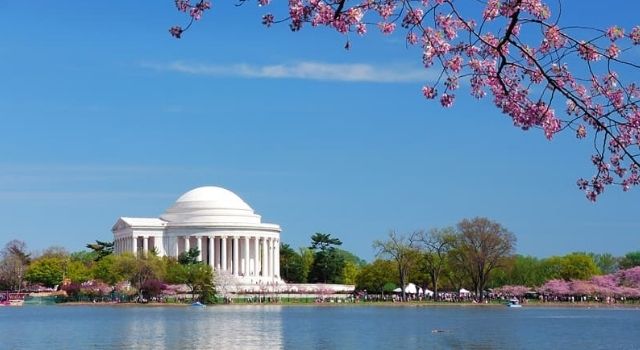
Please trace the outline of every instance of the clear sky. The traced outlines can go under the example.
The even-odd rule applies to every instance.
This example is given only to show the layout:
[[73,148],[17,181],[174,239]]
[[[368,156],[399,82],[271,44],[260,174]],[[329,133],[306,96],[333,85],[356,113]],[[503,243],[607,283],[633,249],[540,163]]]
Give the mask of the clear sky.
[[[214,2],[214,9],[180,41],[170,38],[167,28],[187,20],[175,11],[172,1],[0,1],[0,131],[0,244],[17,237],[38,251],[54,244],[80,251],[88,241],[112,239],[110,229],[119,216],[157,217],[183,193],[197,186],[218,185],[236,192],[267,221],[282,225],[282,240],[296,247],[308,245],[313,232],[327,232],[343,240],[345,248],[368,260],[373,259],[372,240],[383,238],[391,228],[400,232],[453,225],[464,217],[485,216],[497,221],[516,234],[518,253],[547,256],[582,250],[618,254],[640,249],[639,188],[625,194],[611,187],[592,205],[576,187],[576,178],[592,176],[589,142],[577,142],[572,134],[562,134],[549,143],[539,130],[521,132],[487,100],[478,103],[461,91],[455,108],[442,109],[437,102],[425,101],[419,90],[430,75],[421,68],[421,51],[405,47],[402,35],[383,37],[370,27],[371,36],[352,39],[352,50],[344,51],[345,37],[327,30],[306,28],[300,33],[291,33],[285,23],[266,30],[260,23],[261,10],[253,2],[237,9],[232,2]],[[636,1],[570,1],[564,1],[564,23],[601,26],[633,24],[640,7]]]

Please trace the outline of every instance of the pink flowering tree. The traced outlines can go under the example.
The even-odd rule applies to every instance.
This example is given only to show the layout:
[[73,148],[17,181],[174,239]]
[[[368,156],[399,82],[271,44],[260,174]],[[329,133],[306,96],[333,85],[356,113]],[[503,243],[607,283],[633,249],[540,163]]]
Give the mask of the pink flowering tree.
[[591,281],[577,280],[572,280],[569,285],[570,285],[570,294],[576,296],[592,296],[596,294],[596,287]]
[[493,293],[498,294],[509,297],[522,297],[527,293],[531,291],[531,288],[527,286],[519,285],[506,285],[501,287],[493,289]]
[[619,287],[620,281],[616,274],[612,274],[597,276],[592,277],[591,281],[594,287],[595,294],[604,297],[608,297],[615,296],[619,294]]
[[[419,46],[424,68],[439,71],[439,79],[421,88],[425,98],[438,100],[443,107],[448,108],[454,104],[462,82],[472,96],[481,99],[488,95],[497,109],[511,119],[515,126],[524,130],[540,129],[549,141],[559,132],[571,129],[577,138],[594,144],[591,160],[595,168],[592,177],[578,179],[577,184],[590,201],[595,201],[608,185],[617,184],[625,191],[640,183],[640,111],[638,104],[640,89],[634,81],[623,80],[636,72],[640,65],[628,59],[630,46],[640,45],[640,26],[624,28],[615,25],[602,29],[560,25],[560,2],[554,3],[555,9],[541,0],[482,0],[478,1],[452,0],[288,0],[288,10],[282,9],[280,16],[266,11],[262,19],[263,24],[268,27],[275,23],[288,22],[292,31],[299,31],[306,25],[313,27],[327,27],[347,36],[346,48],[350,47],[349,35],[364,35],[373,27],[385,34],[401,32],[409,46]],[[210,1],[175,0],[178,10],[188,14],[189,25],[172,27],[169,32],[177,39],[212,6]],[[258,5],[267,8],[271,0],[257,0]],[[250,0],[238,0],[240,5]]]
[[640,266],[639,266],[624,270],[619,270],[615,277],[619,278],[621,284],[629,287],[636,288],[640,290]]
[[562,296],[568,296],[572,293],[570,284],[571,283],[561,279],[548,280],[542,287],[538,288],[538,292],[545,295]]

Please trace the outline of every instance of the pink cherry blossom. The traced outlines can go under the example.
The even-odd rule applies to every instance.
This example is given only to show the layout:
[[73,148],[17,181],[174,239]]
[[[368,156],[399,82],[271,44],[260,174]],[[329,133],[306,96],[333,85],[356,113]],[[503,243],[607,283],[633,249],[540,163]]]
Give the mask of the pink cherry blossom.
[[618,26],[611,26],[607,31],[607,35],[611,41],[616,41],[614,40],[620,39],[624,37],[624,30]]
[[378,26],[382,33],[387,35],[393,33],[393,32],[395,29],[395,23],[383,22],[382,22],[378,24]]
[[441,96],[440,102],[443,107],[447,108],[452,106],[454,102],[455,96],[455,95],[444,93]]
[[429,99],[433,99],[437,96],[437,92],[435,88],[433,87],[428,86],[424,86],[422,89],[422,92],[425,98]]

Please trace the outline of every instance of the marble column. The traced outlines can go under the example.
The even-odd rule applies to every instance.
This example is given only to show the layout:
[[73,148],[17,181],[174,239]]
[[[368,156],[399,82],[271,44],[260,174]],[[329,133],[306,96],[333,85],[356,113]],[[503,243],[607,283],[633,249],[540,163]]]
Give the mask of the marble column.
[[209,248],[209,253],[208,257],[209,265],[213,270],[215,267],[214,263],[215,261],[215,245],[214,247],[215,237],[213,236],[209,236],[208,246]]
[[132,251],[134,255],[137,255],[137,250],[138,246],[137,244],[138,238],[139,237],[135,236],[132,238],[133,248],[132,246]]
[[174,255],[177,259],[179,255],[179,236],[177,236],[173,238],[174,244],[174,249],[173,247]]
[[249,252],[250,248],[249,237],[245,235],[244,240],[245,244],[244,245],[244,259],[245,257],[244,266],[244,276],[248,276],[249,275],[250,267],[250,263]]
[[190,249],[190,236],[184,236],[184,252],[188,252]]
[[275,247],[274,240],[275,239],[271,238],[269,240],[269,272],[270,270],[269,276],[273,277],[275,273],[275,267],[274,260],[275,262],[274,255],[274,251]]
[[275,269],[275,276],[279,277],[280,275],[280,244],[279,240],[276,240],[275,243],[274,251]]
[[197,261],[202,261],[203,254],[202,249],[202,242],[203,236],[199,236],[197,237],[196,238],[197,248],[199,252],[197,259]]
[[238,270],[239,265],[238,262],[239,255],[238,248],[238,238],[239,237],[235,236],[232,239],[233,245],[232,249],[233,249],[232,257],[233,267],[233,273],[234,277],[239,275]]
[[253,275],[256,276],[258,275],[259,269],[259,255],[260,257],[259,250],[259,238],[257,237],[253,237],[254,241],[254,266]]
[[165,251],[164,246],[163,236],[154,236],[154,240],[153,238],[154,243],[152,248],[155,248],[159,255],[161,257],[166,255]]
[[143,254],[146,255],[148,254],[149,247],[148,242],[149,244],[148,240],[149,238],[145,236],[144,238],[143,236]]
[[267,277],[268,268],[267,263],[267,257],[268,253],[267,244],[267,240],[266,238],[262,238],[262,248],[261,267],[262,275],[263,277]]
[[226,271],[227,269],[227,238],[226,236],[223,236],[221,240],[222,241],[221,246],[221,263],[222,267],[221,269],[222,271]]

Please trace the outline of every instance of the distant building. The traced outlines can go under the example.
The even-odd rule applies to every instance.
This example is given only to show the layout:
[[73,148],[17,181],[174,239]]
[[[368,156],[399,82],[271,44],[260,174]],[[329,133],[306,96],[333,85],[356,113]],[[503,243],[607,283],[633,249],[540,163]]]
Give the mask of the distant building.
[[184,194],[158,218],[142,218],[120,217],[112,228],[116,253],[147,253],[153,249],[160,256],[176,256],[196,246],[200,252],[199,259],[217,270],[235,277],[237,282],[247,285],[280,283],[279,268],[280,225],[263,223],[259,215],[255,214],[252,208],[233,192],[219,187],[208,186],[194,189]]

